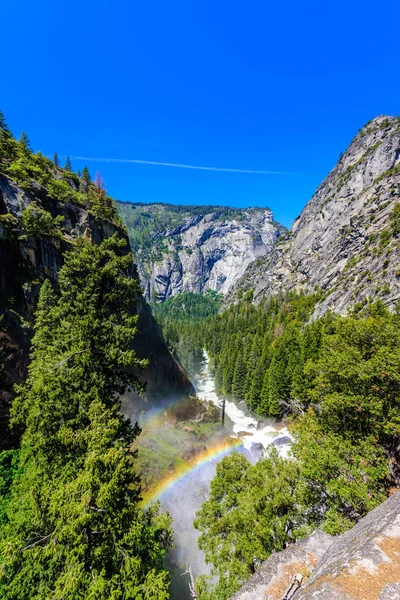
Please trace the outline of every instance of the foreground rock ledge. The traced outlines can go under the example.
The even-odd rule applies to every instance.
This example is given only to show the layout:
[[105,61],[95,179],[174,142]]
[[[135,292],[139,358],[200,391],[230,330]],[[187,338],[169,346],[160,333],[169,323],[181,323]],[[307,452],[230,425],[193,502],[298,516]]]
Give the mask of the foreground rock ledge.
[[[278,553],[272,554],[238,592],[232,596],[231,600],[317,600],[400,600],[400,491],[372,511],[349,531],[336,538],[319,531]],[[297,574],[302,581],[300,587],[293,585]]]

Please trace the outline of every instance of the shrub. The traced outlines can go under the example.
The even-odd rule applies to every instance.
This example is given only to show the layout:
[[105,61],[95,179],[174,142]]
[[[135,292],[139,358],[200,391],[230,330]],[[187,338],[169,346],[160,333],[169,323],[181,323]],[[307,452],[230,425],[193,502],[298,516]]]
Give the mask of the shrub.
[[23,227],[27,235],[35,237],[47,236],[54,237],[62,237],[61,225],[64,219],[61,215],[54,217],[47,211],[38,206],[37,202],[32,202],[22,213],[22,221]]

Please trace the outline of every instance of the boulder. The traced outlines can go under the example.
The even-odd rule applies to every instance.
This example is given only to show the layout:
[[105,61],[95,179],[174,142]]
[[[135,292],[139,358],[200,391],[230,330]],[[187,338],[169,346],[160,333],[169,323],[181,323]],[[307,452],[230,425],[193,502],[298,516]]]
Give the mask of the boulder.
[[400,492],[397,492],[363,518],[349,531],[339,536],[333,537],[318,530],[310,536],[299,541],[280,552],[272,554],[260,567],[257,571],[229,600],[400,600]]

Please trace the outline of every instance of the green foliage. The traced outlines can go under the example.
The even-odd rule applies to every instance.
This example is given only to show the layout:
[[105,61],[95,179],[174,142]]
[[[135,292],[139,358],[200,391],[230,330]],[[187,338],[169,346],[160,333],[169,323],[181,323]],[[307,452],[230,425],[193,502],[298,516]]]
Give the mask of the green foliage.
[[72,170],[72,165],[71,160],[69,156],[67,156],[66,161],[64,168],[66,171],[71,172]]
[[114,204],[110,197],[97,190],[95,185],[91,183],[89,172],[84,169],[82,179],[72,172],[72,165],[68,156],[65,170],[60,169],[58,165],[58,157],[55,153],[53,161],[39,153],[34,153],[31,149],[28,138],[25,133],[21,134],[20,142],[16,141],[7,127],[3,113],[0,113],[0,174],[12,179],[24,190],[33,192],[37,191],[37,185],[41,186],[47,192],[50,197],[63,202],[69,202],[81,205],[90,210],[96,215],[121,224]]
[[203,321],[209,317],[217,314],[222,304],[223,296],[212,290],[208,290],[205,295],[197,294],[190,292],[184,292],[171,297],[162,303],[153,305],[153,310],[157,320],[161,322],[168,321],[187,323]]
[[4,522],[0,529],[0,596],[6,600],[25,598],[32,600],[85,598],[94,600],[119,599],[156,600],[169,598],[167,575],[162,566],[164,551],[172,542],[169,515],[160,515],[156,506],[147,511],[139,509],[140,483],[134,469],[136,453],[130,448],[140,431],[120,414],[120,397],[129,386],[141,390],[141,384],[131,368],[140,369],[146,362],[136,358],[131,346],[137,327],[137,316],[132,312],[139,292],[138,282],[126,273],[133,260],[118,236],[113,236],[96,247],[80,237],[60,271],[57,291],[46,281],[42,286],[37,313],[28,378],[19,386],[12,408],[13,423],[23,428],[20,458],[15,469],[23,471],[18,477],[9,472],[14,463],[0,463],[1,493],[6,497]]
[[32,202],[22,213],[22,222],[24,230],[27,235],[37,237],[45,236],[58,237],[62,237],[62,231],[61,227],[64,220],[62,216],[52,217],[51,213],[39,207],[36,202]]
[[5,214],[0,215],[0,226],[5,231],[7,238],[15,238],[19,231],[19,222],[17,218],[9,212]]
[[297,366],[306,358],[307,348],[302,349],[301,334],[314,306],[321,296],[317,294],[308,297],[289,294],[285,297],[271,300],[267,307],[256,307],[248,303],[247,299],[205,322],[203,338],[204,344],[210,356],[214,370],[219,375],[216,382],[217,391],[223,394],[246,400],[250,408],[262,415],[279,416],[282,411],[280,400],[289,400]]
[[214,599],[227,600],[240,586],[272,552],[281,550],[287,542],[293,541],[308,530],[302,525],[303,497],[303,490],[299,480],[299,463],[279,458],[277,451],[273,447],[256,465],[252,465],[243,455],[234,453],[222,460],[217,466],[217,472],[211,484],[210,497],[203,505],[197,515],[194,525],[202,532],[199,539],[199,546],[205,553],[206,561],[213,565],[212,575],[218,575],[218,582],[214,589],[204,577],[197,581],[199,600]]
[[[287,404],[297,417],[292,426],[293,442],[292,453],[295,460],[279,458],[271,451],[253,467],[240,455],[231,455],[223,460],[212,483],[210,498],[199,511],[195,524],[201,532],[199,543],[219,580],[215,588],[203,578],[198,581],[199,600],[226,600],[272,551],[282,549],[288,543],[318,526],[332,535],[345,531],[386,498],[387,488],[395,483],[390,467],[399,463],[400,421],[400,315],[388,313],[382,303],[369,304],[350,318],[328,314],[319,321],[300,327],[292,312],[285,310],[285,322],[274,320],[274,339],[261,350],[266,365],[271,364],[263,378],[258,359],[252,385],[262,386],[261,396],[271,399],[271,390],[279,388],[276,398],[287,399]],[[241,340],[245,331],[243,315],[247,313],[247,331],[251,331],[248,309],[241,307],[230,314],[231,329],[240,325]],[[290,356],[285,364],[280,353]],[[281,368],[274,373],[273,362]]]
[[7,510],[10,499],[11,486],[14,480],[15,480],[20,476],[22,471],[20,467],[19,456],[19,450],[7,450],[0,453],[0,529],[7,521]]
[[22,132],[19,139],[19,143],[25,151],[32,151],[29,139],[26,133],[24,132]]
[[400,233],[400,202],[397,202],[394,207],[392,212],[391,213],[390,217],[391,223],[391,227],[393,236],[398,236]]
[[222,296],[214,291],[208,290],[205,295],[196,294],[191,292],[176,295],[159,304],[153,304],[153,312],[162,330],[164,336],[173,351],[179,358],[190,376],[195,378],[199,371],[203,358],[204,341],[203,336],[204,332],[200,324],[204,323],[207,319],[217,314],[222,304]]

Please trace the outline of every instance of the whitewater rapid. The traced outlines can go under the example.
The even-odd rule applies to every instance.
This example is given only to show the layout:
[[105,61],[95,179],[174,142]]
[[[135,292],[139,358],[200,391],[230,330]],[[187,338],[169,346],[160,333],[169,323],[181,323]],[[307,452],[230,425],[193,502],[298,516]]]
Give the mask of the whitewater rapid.
[[[286,427],[281,427],[275,424],[273,419],[269,419],[269,423],[266,421],[260,421],[254,416],[250,414],[244,402],[238,404],[226,398],[225,403],[225,413],[233,424],[232,433],[232,437],[239,437],[242,441],[244,448],[250,452],[255,449],[260,448],[266,449],[271,443],[276,446],[281,456],[286,457],[290,448],[291,442],[291,437]],[[223,400],[216,394],[215,389],[214,379],[210,371],[210,360],[206,350],[204,353],[204,361],[200,377],[196,386],[196,393],[199,398],[210,402],[222,410]]]
[[[174,549],[167,554],[166,565],[171,573],[172,581],[170,592],[171,600],[191,600],[187,576],[182,576],[189,565],[195,577],[202,574],[209,575],[211,566],[205,563],[203,551],[198,549],[199,531],[195,530],[193,524],[197,512],[209,496],[210,483],[215,475],[217,464],[221,457],[216,456],[209,459],[198,467],[188,471],[184,477],[177,478],[176,483],[160,496],[161,507],[172,515],[174,531]],[[237,404],[226,399],[225,408],[227,437],[240,438],[241,444],[230,449],[227,445],[227,455],[233,450],[242,453],[253,463],[257,462],[265,449],[272,444],[276,446],[281,456],[286,456],[290,447],[291,439],[287,429],[272,419],[260,421],[248,411],[244,403]],[[222,410],[223,400],[215,392],[214,378],[211,374],[209,356],[205,353],[200,375],[194,383],[197,397],[210,402]]]

